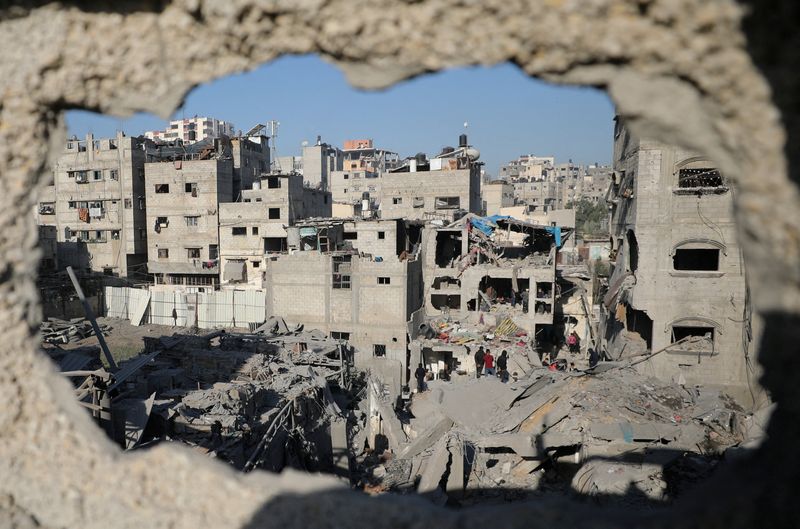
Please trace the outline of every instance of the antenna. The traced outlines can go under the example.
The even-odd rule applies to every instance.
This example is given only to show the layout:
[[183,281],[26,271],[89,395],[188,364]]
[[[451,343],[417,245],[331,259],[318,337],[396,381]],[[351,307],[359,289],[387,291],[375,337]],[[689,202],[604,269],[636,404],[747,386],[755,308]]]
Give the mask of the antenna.
[[267,124],[271,140],[270,155],[271,153],[271,166],[272,172],[280,172],[280,166],[277,155],[277,151],[276,140],[278,136],[278,129],[280,125],[279,121],[274,120],[270,120]]

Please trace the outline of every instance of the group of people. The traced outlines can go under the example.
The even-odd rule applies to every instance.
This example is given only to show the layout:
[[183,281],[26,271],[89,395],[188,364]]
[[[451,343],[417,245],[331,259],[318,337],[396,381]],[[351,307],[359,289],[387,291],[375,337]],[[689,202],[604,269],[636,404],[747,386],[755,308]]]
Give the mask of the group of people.
[[509,380],[509,376],[507,368],[507,364],[508,358],[507,353],[504,349],[496,360],[489,349],[484,350],[483,346],[480,346],[474,356],[476,364],[476,375],[479,379],[483,373],[486,376],[498,376],[504,384]]

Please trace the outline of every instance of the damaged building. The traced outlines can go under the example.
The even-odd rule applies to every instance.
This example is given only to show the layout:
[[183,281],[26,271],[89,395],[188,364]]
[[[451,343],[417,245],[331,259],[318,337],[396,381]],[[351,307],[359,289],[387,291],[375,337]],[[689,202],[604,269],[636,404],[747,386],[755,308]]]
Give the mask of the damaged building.
[[427,225],[424,239],[425,321],[414,323],[410,357],[411,366],[421,363],[437,377],[457,373],[475,373],[475,364],[472,357],[478,346],[483,345],[487,333],[502,340],[506,348],[519,350],[521,355],[541,355],[552,347],[552,338],[557,331],[554,320],[556,296],[556,266],[558,250],[572,231],[555,226],[542,226],[503,216],[483,217],[468,215],[446,226]]
[[355,376],[352,367],[352,350],[344,343],[327,337],[318,331],[304,331],[302,326],[290,327],[280,318],[270,318],[265,324],[246,334],[217,331],[204,335],[177,334],[171,336],[145,337],[142,355],[106,368],[85,347],[69,351],[50,349],[50,353],[63,375],[73,381],[77,401],[91,413],[102,429],[125,450],[167,442],[179,442],[245,472],[255,469],[279,471],[287,467],[309,471],[348,474],[346,415],[341,407],[347,405]]
[[398,370],[407,363],[408,339],[408,323],[422,306],[422,263],[418,253],[420,247],[421,227],[413,222],[390,220],[346,222],[335,219],[300,221],[288,230],[290,252],[272,255],[265,260],[264,282],[267,299],[267,314],[275,314],[321,330],[333,337],[349,341],[357,350],[356,365],[364,358],[385,357],[398,361]]
[[744,388],[751,380],[754,359],[750,347],[752,341],[751,314],[745,271],[734,222],[731,187],[712,161],[700,155],[646,138],[638,138],[618,119],[615,127],[613,180],[607,196],[611,211],[612,272],[602,302],[604,332],[602,345],[610,359],[620,359],[641,354],[652,354],[652,359],[639,365],[639,369],[658,378],[689,384],[711,384]]

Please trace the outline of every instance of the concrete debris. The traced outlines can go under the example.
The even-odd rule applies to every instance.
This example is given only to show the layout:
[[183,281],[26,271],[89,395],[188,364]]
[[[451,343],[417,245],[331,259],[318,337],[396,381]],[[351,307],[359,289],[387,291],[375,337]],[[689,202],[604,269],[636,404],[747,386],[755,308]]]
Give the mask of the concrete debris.
[[[90,321],[85,318],[74,318],[67,321],[52,317],[41,323],[40,329],[42,336],[42,340],[47,343],[56,344],[66,344],[72,342],[76,342],[88,337],[96,335]],[[108,334],[112,327],[105,325],[98,326],[104,334]]]
[[670,501],[684,493],[694,482],[714,470],[723,451],[744,441],[744,423],[753,422],[726,394],[698,387],[690,389],[646,377],[632,369],[616,369],[590,376],[579,372],[554,372],[538,366],[527,377],[505,385],[493,377],[479,379],[459,376],[446,380],[429,380],[429,391],[415,394],[409,406],[396,410],[413,442],[390,446],[399,461],[409,462],[400,468],[404,474],[410,466],[412,477],[394,475],[394,466],[364,479],[360,485],[371,492],[401,490],[396,486],[416,479],[418,491],[436,503],[453,502],[466,505],[553,494],[579,494],[593,496],[597,501],[637,506]]
[[[351,348],[316,331],[303,331],[302,327],[289,327],[281,318],[272,318],[254,332],[242,334],[219,331],[203,335],[176,334],[171,336],[144,337],[144,353],[120,364],[118,371],[109,373],[99,367],[97,356],[69,353],[53,358],[69,370],[64,373],[78,379],[76,392],[84,405],[93,411],[112,437],[127,449],[163,442],[181,442],[244,471],[259,468],[278,471],[288,466],[311,471],[329,471],[349,480],[351,452],[349,445],[348,419],[341,405],[346,407],[359,387],[354,385]],[[86,371],[87,365],[96,371]]]

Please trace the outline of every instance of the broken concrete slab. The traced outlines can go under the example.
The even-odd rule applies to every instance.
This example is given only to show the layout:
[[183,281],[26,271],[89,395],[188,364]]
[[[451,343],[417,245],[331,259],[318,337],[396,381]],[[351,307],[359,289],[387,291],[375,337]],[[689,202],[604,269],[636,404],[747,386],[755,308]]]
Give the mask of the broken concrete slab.
[[450,460],[450,452],[448,449],[449,438],[440,438],[436,444],[433,452],[424,466],[418,487],[417,492],[421,494],[431,493],[439,488],[439,484],[444,474],[447,470]]
[[415,457],[432,446],[444,436],[453,426],[453,421],[448,417],[442,417],[432,428],[419,435],[414,441],[407,446],[399,453],[399,457],[407,459]]

